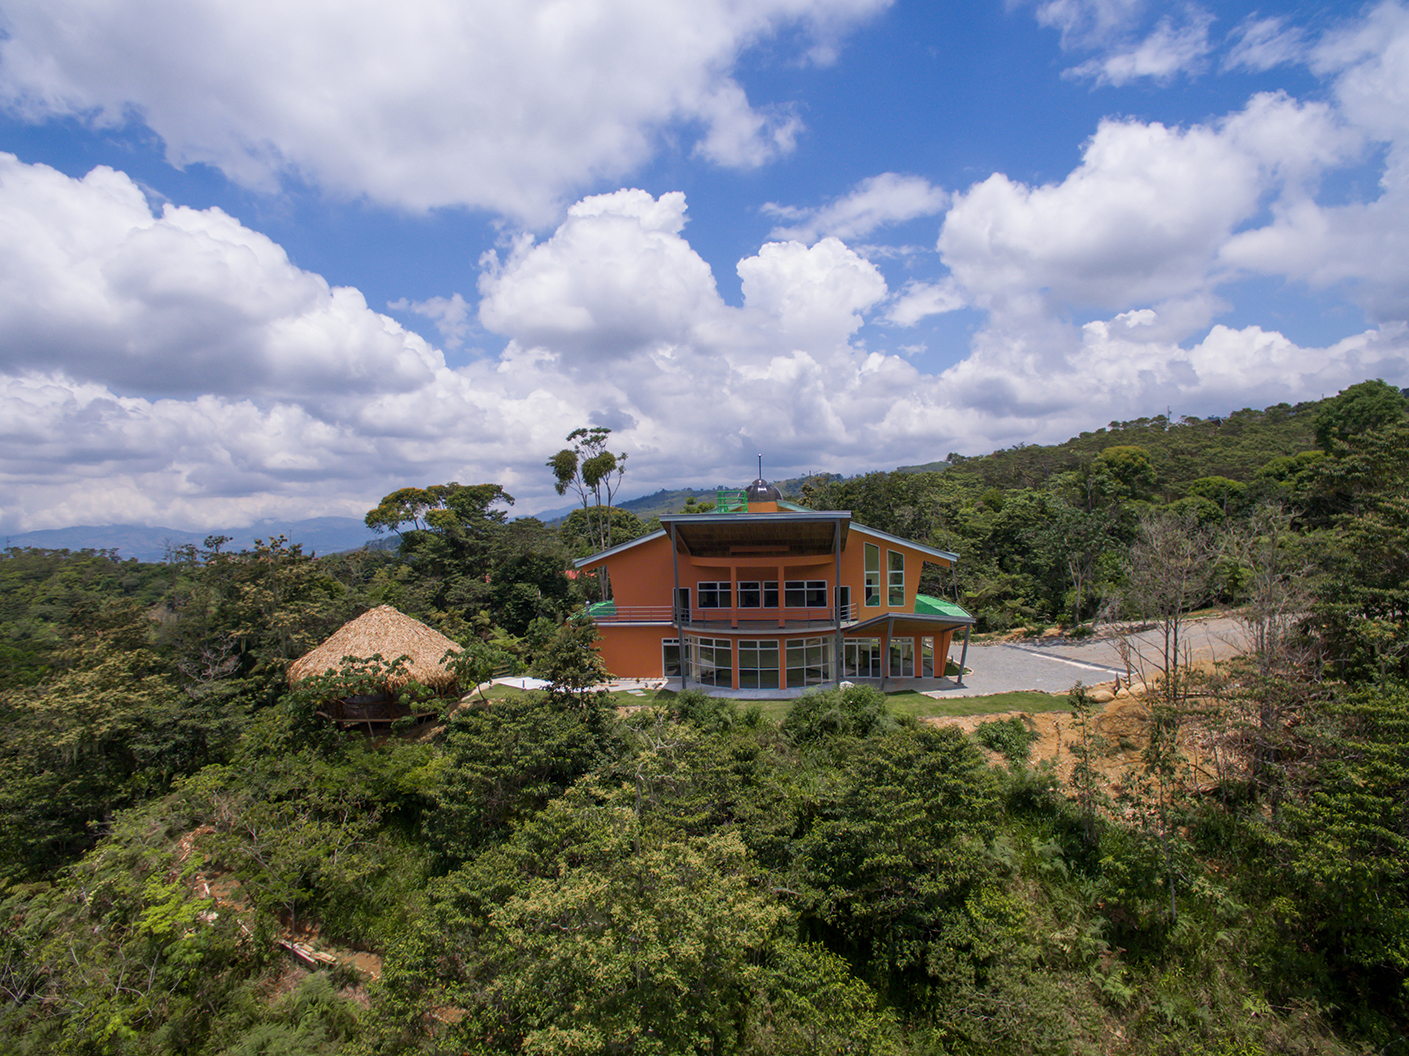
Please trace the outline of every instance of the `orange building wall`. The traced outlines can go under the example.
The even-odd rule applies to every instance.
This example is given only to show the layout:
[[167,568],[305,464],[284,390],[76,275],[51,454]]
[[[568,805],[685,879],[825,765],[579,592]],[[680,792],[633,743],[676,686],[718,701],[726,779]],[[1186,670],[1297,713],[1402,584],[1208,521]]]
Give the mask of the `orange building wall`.
[[[669,624],[675,575],[672,560],[672,542],[668,533],[585,567],[606,566],[610,572],[613,596],[619,615],[630,609],[653,609],[639,616],[652,622],[648,625],[602,622],[600,650],[609,672],[620,677],[661,677],[661,640],[678,636],[675,628]],[[911,547],[866,535],[851,528],[840,560],[841,584],[850,586],[855,613],[863,620],[890,612],[912,612],[926,555]],[[696,558],[682,554],[677,557],[680,586],[690,588],[692,604],[698,607],[698,582],[732,582],[731,598],[736,602],[738,581],[777,580],[781,592],[787,579],[824,579],[832,586],[837,566],[835,557],[742,557]],[[724,620],[786,618],[791,609],[709,609],[722,622],[715,634],[725,637],[776,637],[772,634],[732,632]],[[871,607],[864,606],[865,544],[871,542],[880,549],[882,605]],[[900,606],[887,605],[887,550],[901,551],[905,556],[905,603]],[[934,634],[936,663],[947,657],[953,630]],[[791,630],[777,635],[781,645],[785,638],[827,636],[832,632]],[[884,637],[882,630],[863,637]]]

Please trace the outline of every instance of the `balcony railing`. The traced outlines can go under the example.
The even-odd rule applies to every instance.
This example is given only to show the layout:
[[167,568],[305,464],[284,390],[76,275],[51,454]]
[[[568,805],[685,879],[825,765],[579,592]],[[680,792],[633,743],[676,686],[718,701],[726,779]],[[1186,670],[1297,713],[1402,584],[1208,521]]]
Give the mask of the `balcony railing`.
[[673,610],[671,606],[632,606],[614,605],[614,611],[598,611],[591,614],[597,623],[660,623],[671,622],[693,625],[724,624],[767,624],[776,626],[780,619],[787,624],[830,625],[839,617],[844,625],[858,620],[858,607],[854,605],[839,606],[839,613],[829,606],[770,608],[740,607],[722,608],[693,606],[688,612],[682,606]]

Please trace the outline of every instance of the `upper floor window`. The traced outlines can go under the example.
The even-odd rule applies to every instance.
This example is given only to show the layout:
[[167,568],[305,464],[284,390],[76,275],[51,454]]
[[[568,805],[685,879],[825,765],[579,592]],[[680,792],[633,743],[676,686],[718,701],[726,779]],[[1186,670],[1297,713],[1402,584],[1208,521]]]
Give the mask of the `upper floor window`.
[[887,605],[893,607],[903,607],[906,599],[905,576],[905,558],[903,552],[888,550],[887,554],[888,558],[888,596]]
[[864,554],[865,559],[864,602],[867,607],[881,606],[880,565],[880,550],[878,545],[866,543]]
[[732,587],[729,581],[719,582],[699,582],[696,587],[698,607],[703,608],[731,608],[731,601]]
[[826,608],[828,604],[828,593],[826,580],[809,580],[805,581],[785,581],[785,606],[789,608]]
[[739,581],[738,586],[738,607],[743,608],[777,608],[779,596],[778,581]]

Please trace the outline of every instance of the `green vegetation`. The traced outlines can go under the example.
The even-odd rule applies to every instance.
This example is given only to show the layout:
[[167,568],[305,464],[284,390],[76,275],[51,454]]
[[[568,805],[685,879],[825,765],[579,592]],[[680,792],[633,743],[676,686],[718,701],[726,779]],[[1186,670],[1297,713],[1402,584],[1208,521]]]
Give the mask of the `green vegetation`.
[[[958,596],[992,628],[1121,612],[1156,624],[1168,646],[1147,732],[1128,771],[1110,776],[1098,711],[1083,691],[938,701],[861,686],[754,704],[686,693],[604,695],[591,621],[571,617],[601,585],[560,574],[592,536],[505,518],[498,485],[441,485],[392,493],[368,517],[400,537],[399,549],[313,559],[281,538],[231,553],[217,536],[150,566],[104,554],[10,550],[0,562],[0,841],[0,1050],[24,1054],[799,1053],[1394,1053],[1409,1028],[1409,426],[1384,387],[1370,384],[1319,405],[1241,412],[1220,422],[1129,422],[1063,445],[957,461],[951,470],[807,481],[806,499],[964,555],[958,576],[940,575],[930,592]],[[290,694],[286,666],[350,617],[390,602],[464,643],[463,684],[508,667],[542,673],[551,689],[478,693],[440,721],[371,738],[316,719],[312,686]],[[1181,624],[1195,607],[1235,603],[1252,632],[1253,652],[1211,679],[1180,668]],[[983,721],[971,737],[917,720],[930,714],[1061,711],[1070,778],[1028,760],[1032,732],[1021,718]],[[330,675],[343,691],[366,687],[389,658]],[[297,970],[285,944],[298,940],[335,963]],[[1185,749],[1197,732],[1198,771]]]

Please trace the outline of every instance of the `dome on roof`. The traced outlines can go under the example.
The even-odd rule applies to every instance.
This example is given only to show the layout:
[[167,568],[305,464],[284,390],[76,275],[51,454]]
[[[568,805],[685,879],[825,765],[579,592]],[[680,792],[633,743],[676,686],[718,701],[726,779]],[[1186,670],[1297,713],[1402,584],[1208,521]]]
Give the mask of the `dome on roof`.
[[748,502],[780,502],[782,498],[780,490],[760,477],[753,482],[746,490],[745,495]]

